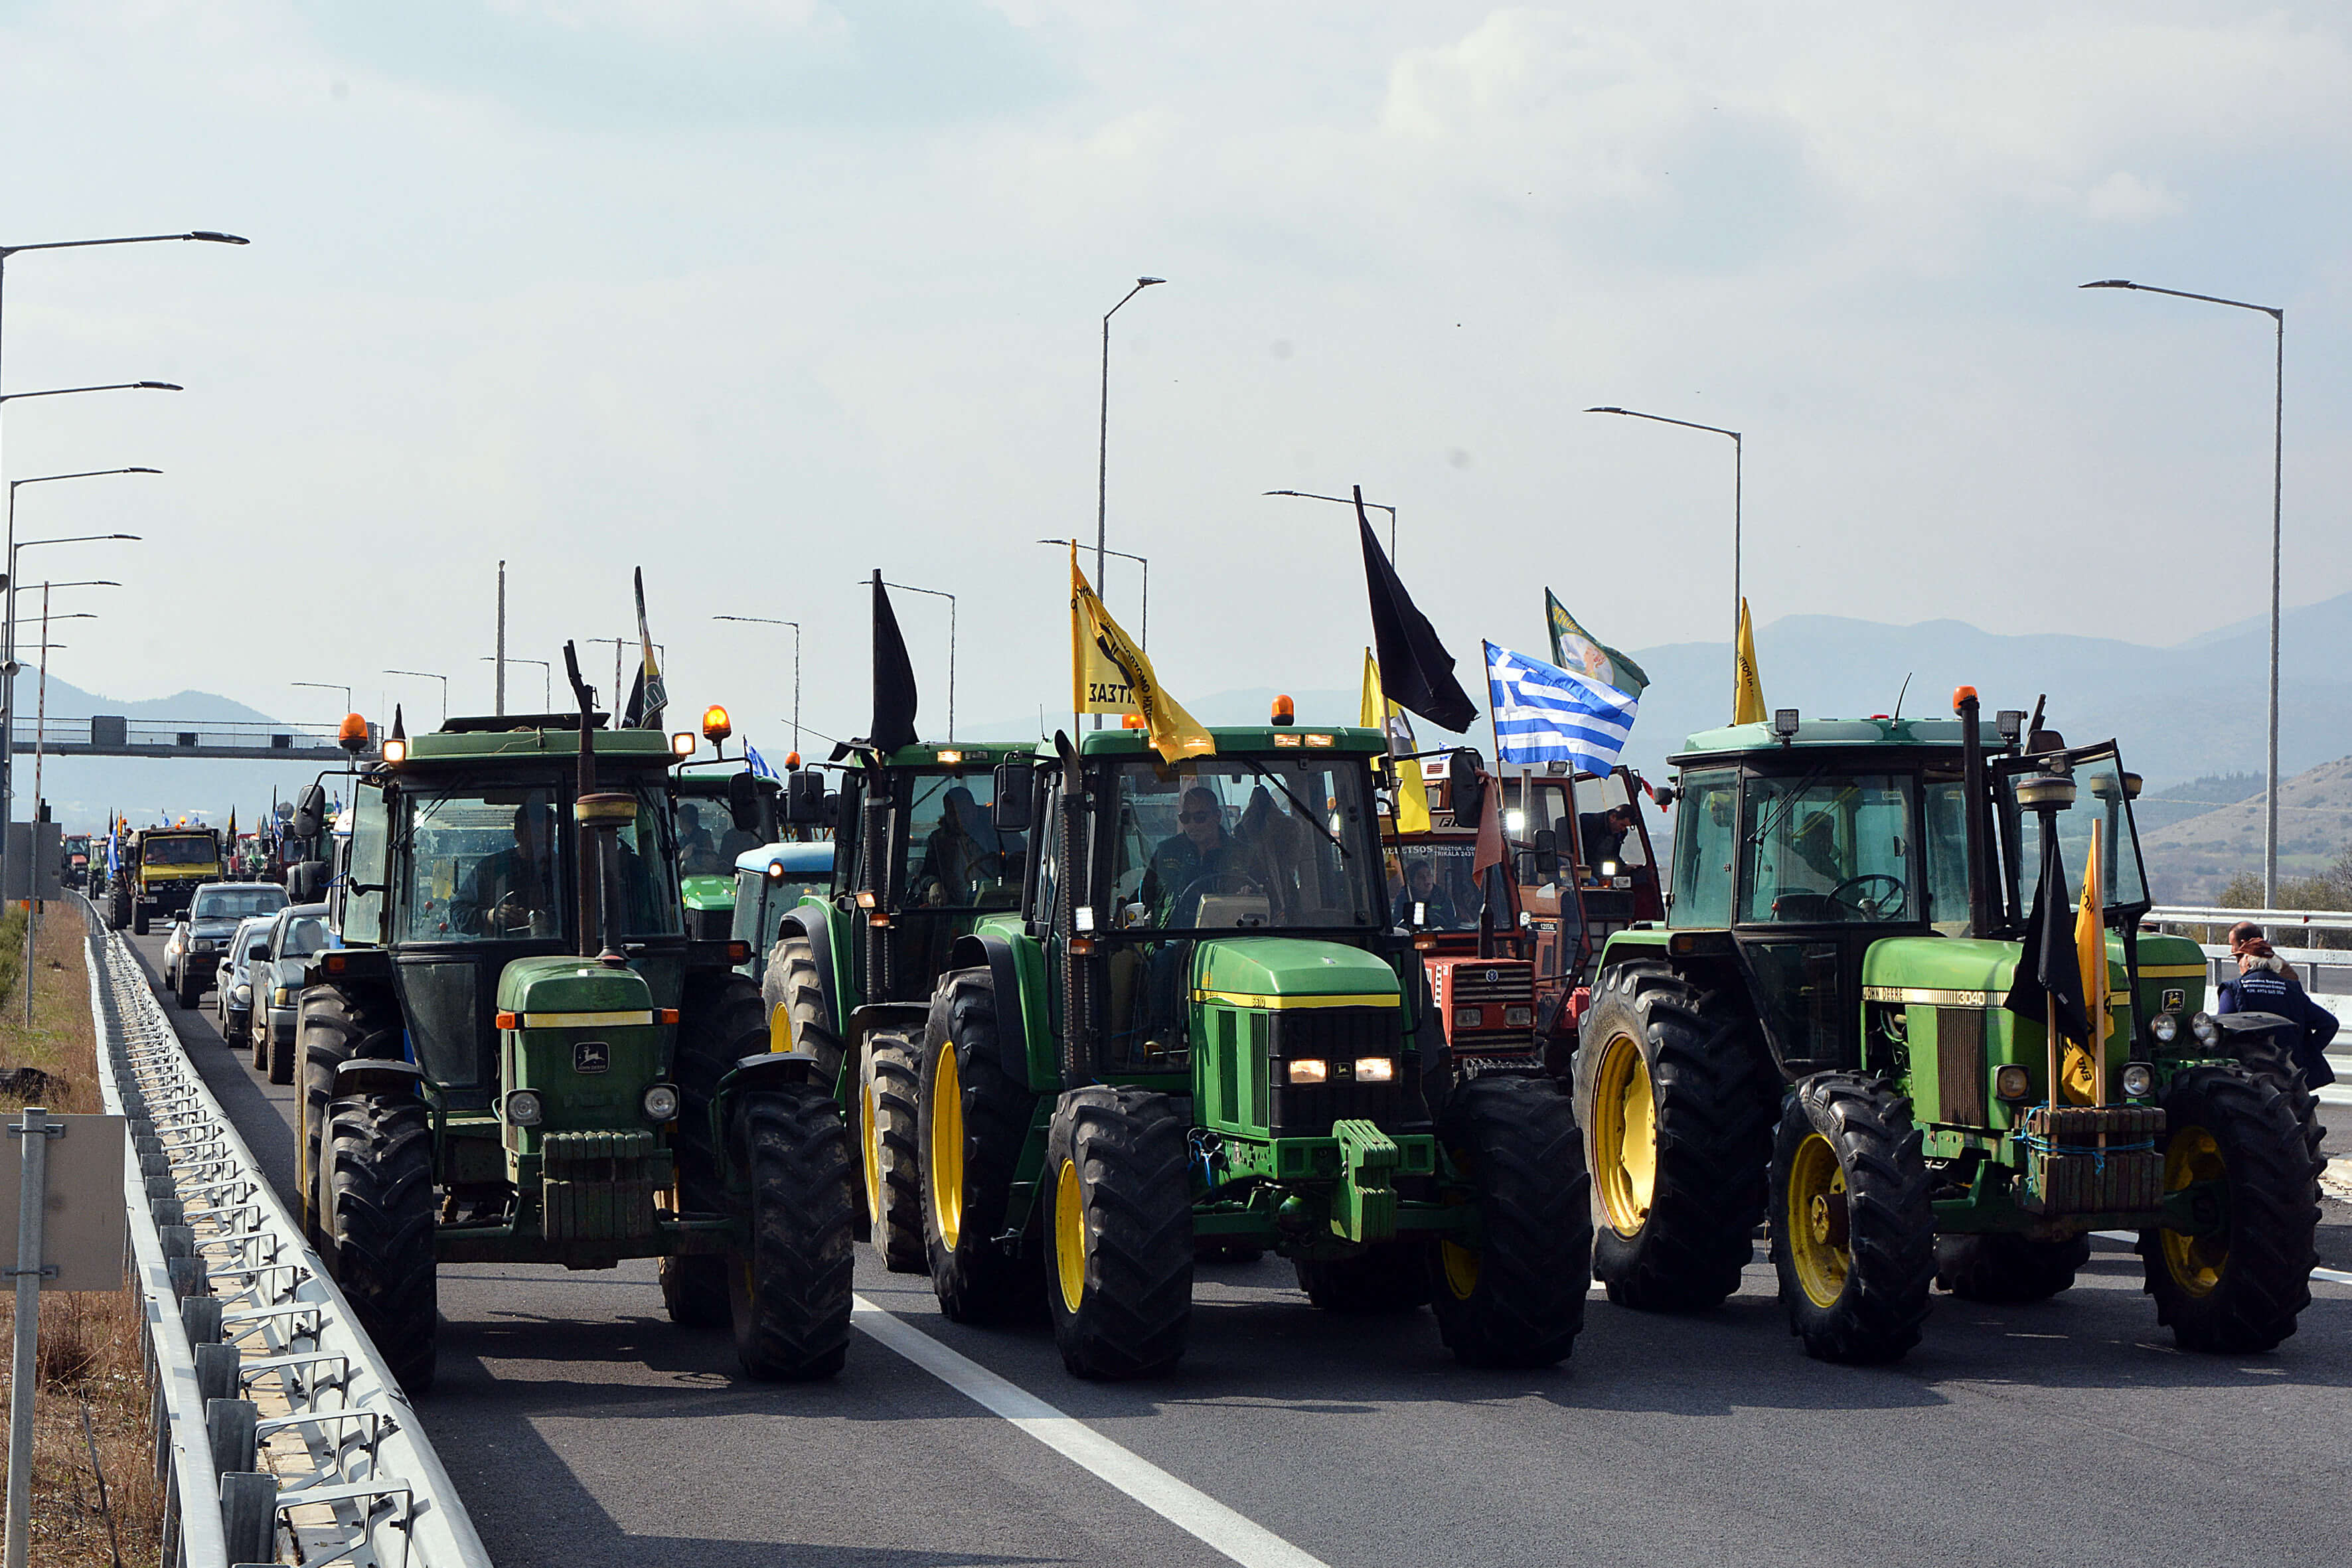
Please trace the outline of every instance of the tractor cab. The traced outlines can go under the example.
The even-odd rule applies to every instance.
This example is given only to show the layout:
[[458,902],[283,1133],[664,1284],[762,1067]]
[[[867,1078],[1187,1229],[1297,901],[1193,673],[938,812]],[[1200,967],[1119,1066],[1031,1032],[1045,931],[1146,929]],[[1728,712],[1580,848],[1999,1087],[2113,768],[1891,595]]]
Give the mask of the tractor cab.
[[835,845],[830,839],[810,841],[782,840],[743,851],[736,860],[731,936],[748,946],[750,953],[736,968],[755,982],[761,978],[769,952],[781,936],[782,917],[810,897],[829,898],[835,858]]
[[780,781],[757,774],[738,762],[682,768],[676,777],[671,816],[677,864],[689,934],[701,939],[726,938],[731,931],[736,895],[735,868],[740,856],[780,838]]

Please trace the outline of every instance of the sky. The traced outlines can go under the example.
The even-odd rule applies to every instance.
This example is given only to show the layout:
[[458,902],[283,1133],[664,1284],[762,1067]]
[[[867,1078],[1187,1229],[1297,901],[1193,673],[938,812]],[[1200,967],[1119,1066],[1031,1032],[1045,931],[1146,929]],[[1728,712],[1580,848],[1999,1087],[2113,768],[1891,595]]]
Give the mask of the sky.
[[[0,245],[211,227],[253,240],[20,254],[5,265],[0,391],[159,378],[188,388],[11,402],[0,427],[8,478],[142,464],[166,471],[21,490],[21,537],[131,531],[143,541],[27,552],[23,578],[119,578],[122,587],[59,590],[55,668],[79,686],[131,700],[201,687],[288,719],[331,719],[348,684],[362,710],[437,716],[442,673],[456,710],[489,706],[497,563],[507,562],[511,653],[558,661],[563,638],[627,636],[636,565],[680,707],[722,700],[763,751],[789,742],[793,633],[713,615],[799,621],[803,721],[814,735],[866,731],[869,574],[955,595],[957,720],[1007,721],[1067,702],[1066,560],[1034,540],[1094,533],[1104,316],[1142,275],[1162,277],[1110,321],[1106,503],[1110,547],[1150,559],[1150,653],[1172,692],[1352,687],[1370,628],[1349,510],[1262,491],[1365,492],[1399,509],[1398,565],[1474,684],[1480,638],[1541,650],[1545,584],[1600,637],[1627,648],[1725,636],[1731,617],[1732,447],[1722,437],[1580,411],[1615,405],[1744,432],[1742,584],[1766,631],[1796,613],[2177,642],[2266,609],[2273,331],[2267,315],[2076,284],[2120,277],[2285,309],[2284,589],[2290,606],[2352,590],[2342,525],[2352,408],[2352,6],[2121,4],[1561,5],[753,0],[151,0],[0,4]],[[929,733],[946,727],[947,600],[900,593]],[[1114,559],[1108,597],[1136,629],[1137,569]],[[515,666],[510,706],[537,706],[541,670]],[[613,647],[584,645],[590,679],[610,686]]]

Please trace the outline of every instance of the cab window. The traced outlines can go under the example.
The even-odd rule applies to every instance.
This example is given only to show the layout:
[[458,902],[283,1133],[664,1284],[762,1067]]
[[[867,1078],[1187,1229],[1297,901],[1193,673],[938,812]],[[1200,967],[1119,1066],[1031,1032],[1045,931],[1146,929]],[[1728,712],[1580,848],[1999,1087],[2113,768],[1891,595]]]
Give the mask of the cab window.
[[1748,782],[1742,870],[1744,922],[1798,924],[1906,921],[1917,919],[1917,900],[1912,886],[1909,778],[1887,774],[1816,774],[1794,779],[1752,779]]
[[1675,894],[1669,912],[1670,926],[1721,929],[1731,924],[1734,847],[1738,837],[1738,779],[1735,770],[1684,773],[1673,846]]
[[993,775],[987,770],[976,769],[962,774],[919,775],[903,780],[907,832],[902,906],[909,908],[1013,909],[1021,892],[1026,834],[997,829],[992,818]]

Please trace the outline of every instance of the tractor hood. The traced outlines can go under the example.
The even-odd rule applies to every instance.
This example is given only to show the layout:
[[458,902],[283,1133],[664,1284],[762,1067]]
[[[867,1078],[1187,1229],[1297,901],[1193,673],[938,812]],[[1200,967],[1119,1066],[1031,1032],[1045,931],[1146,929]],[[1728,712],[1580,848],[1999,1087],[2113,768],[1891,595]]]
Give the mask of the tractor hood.
[[1395,973],[1377,955],[1340,943],[1291,938],[1252,937],[1201,941],[1195,965],[1195,992],[1244,1005],[1276,1005],[1306,999],[1347,998],[1361,1005],[1377,999],[1392,1004],[1400,993]]
[[518,959],[507,964],[499,975],[497,1007],[521,1016],[524,1027],[562,1026],[566,1023],[616,1025],[651,1024],[651,994],[644,978],[632,969],[605,967],[574,955],[542,955]]

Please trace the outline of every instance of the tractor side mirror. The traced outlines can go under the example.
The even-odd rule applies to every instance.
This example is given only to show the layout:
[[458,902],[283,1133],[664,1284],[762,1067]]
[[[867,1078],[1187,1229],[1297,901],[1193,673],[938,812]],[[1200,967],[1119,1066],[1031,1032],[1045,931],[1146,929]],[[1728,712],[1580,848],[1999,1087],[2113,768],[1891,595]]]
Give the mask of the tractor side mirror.
[[753,774],[747,771],[731,775],[727,784],[727,800],[732,824],[736,830],[749,832],[756,830],[759,821],[758,781]]
[[1030,827],[1034,801],[1034,772],[1029,765],[1022,763],[1006,763],[993,769],[993,798],[991,808],[992,824],[1001,832],[1024,832]]
[[812,826],[821,825],[827,821],[824,805],[825,796],[824,774],[812,768],[793,772],[787,776],[784,805],[786,823],[795,826]]
[[1448,781],[1450,810],[1456,826],[1475,826],[1481,820],[1486,790],[1486,779],[1482,768],[1483,759],[1474,748],[1459,748],[1453,752],[1448,764]]
[[1538,829],[1534,836],[1532,859],[1537,875],[1533,878],[1525,878],[1523,881],[1552,879],[1557,874],[1559,863],[1557,844],[1557,834],[1553,829]]
[[320,879],[326,866],[321,861],[305,861],[288,868],[287,881],[289,900],[296,903],[318,902]]
[[1661,811],[1669,810],[1677,797],[1677,791],[1673,784],[1664,784],[1657,787],[1654,796],[1655,804]]
[[315,837],[323,827],[326,806],[325,793],[321,784],[315,782],[301,794],[293,816],[291,831],[296,837],[305,839]]

